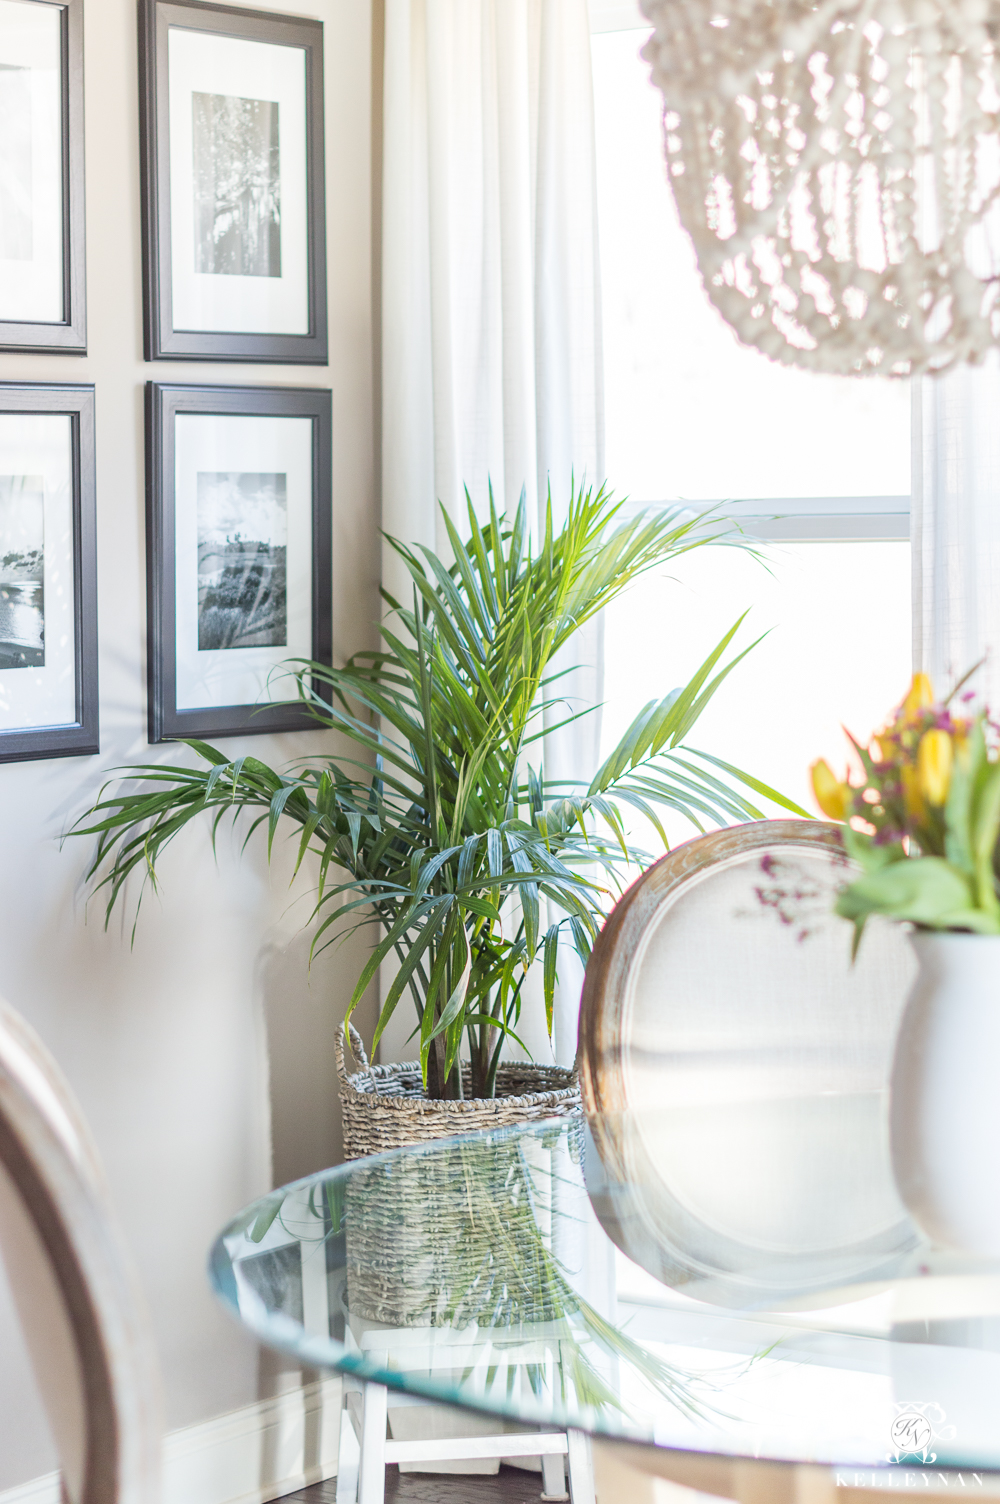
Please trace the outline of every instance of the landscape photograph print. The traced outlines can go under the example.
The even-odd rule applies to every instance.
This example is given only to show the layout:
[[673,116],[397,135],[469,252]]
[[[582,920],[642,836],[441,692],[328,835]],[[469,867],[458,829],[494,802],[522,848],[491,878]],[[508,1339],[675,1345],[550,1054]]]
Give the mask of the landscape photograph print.
[[287,477],[285,473],[237,472],[197,472],[198,651],[287,646]]
[[281,277],[279,103],[230,95],[192,92],[195,271],[203,274]]
[[0,475],[0,670],[43,667],[45,662],[44,629],[44,483],[40,475]]

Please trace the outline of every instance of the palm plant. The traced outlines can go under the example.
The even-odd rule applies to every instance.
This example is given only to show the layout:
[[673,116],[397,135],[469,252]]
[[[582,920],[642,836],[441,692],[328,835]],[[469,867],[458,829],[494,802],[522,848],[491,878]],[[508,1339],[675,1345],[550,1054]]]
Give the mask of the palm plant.
[[143,783],[138,793],[108,787],[74,829],[98,838],[88,878],[107,890],[107,918],[136,867],[155,884],[158,854],[190,820],[210,811],[213,836],[226,813],[252,812],[251,831],[266,821],[269,853],[281,820],[299,826],[297,872],[309,850],[319,856],[313,951],[362,924],[377,926],[376,940],[351,996],[348,1017],[385,960],[395,957],[399,967],[384,997],[374,1044],[406,991],[413,999],[426,1090],[434,1098],[461,1096],[460,1046],[469,1041],[472,1096],[493,1096],[503,1041],[517,1038],[524,978],[540,959],[549,1032],[561,937],[585,959],[611,901],[632,872],[650,859],[627,839],[624,810],[638,811],[667,845],[658,810],[679,811],[698,829],[762,816],[742,789],[805,813],[758,780],[685,742],[703,710],[749,647],[720,665],[742,618],[723,637],[686,685],[645,706],[591,782],[549,779],[540,760],[545,732],[588,713],[568,706],[561,694],[560,648],[641,572],[704,543],[744,543],[725,520],[665,512],[624,519],[608,493],[577,489],[558,531],[547,506],[544,536],[533,550],[524,494],[512,518],[498,516],[492,497],[484,526],[468,497],[468,537],[444,514],[454,562],[390,539],[413,581],[411,606],[385,596],[392,611],[380,651],[358,653],[341,668],[300,661],[293,665],[298,693],[321,723],[346,735],[355,755],[314,757],[281,773],[249,755],[232,760],[203,742],[190,741],[203,766],[139,765],[124,776]]

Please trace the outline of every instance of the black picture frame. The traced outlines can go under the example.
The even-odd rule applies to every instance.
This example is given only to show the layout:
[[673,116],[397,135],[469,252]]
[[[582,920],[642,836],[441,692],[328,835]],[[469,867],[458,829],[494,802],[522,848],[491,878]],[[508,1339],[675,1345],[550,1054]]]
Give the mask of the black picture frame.
[[93,384],[24,384],[0,382],[0,415],[48,414],[69,416],[71,424],[73,625],[74,635],[75,716],[70,723],[0,729],[0,762],[94,754],[99,750],[95,431],[95,393]]
[[332,394],[328,389],[203,386],[148,382],[146,386],[146,518],[148,643],[147,658],[149,742],[155,743],[188,737],[207,738],[317,729],[318,722],[309,710],[292,702],[261,706],[253,703],[177,709],[176,510],[176,419],[180,414],[310,418],[312,425],[311,464],[312,502],[311,535],[311,660],[332,664]]
[[61,11],[60,43],[61,51],[62,227],[63,319],[55,322],[0,319],[0,351],[86,355],[87,349],[85,241],[84,59],[83,0],[29,0],[33,3]]
[[[139,0],[140,72],[140,126],[144,284],[144,352],[146,361],[174,359],[293,364],[327,364],[328,357],[326,262],[323,75],[323,24],[317,21],[195,0]],[[170,170],[170,124],[168,78],[168,35],[170,27],[305,49],[307,264],[308,333],[299,334],[192,330],[174,327]]]

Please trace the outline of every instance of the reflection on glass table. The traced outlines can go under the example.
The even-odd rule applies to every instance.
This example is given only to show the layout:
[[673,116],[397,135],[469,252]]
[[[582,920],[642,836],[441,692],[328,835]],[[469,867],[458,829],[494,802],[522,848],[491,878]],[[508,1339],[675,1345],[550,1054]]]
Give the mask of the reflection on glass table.
[[[989,1471],[1000,1466],[1000,1273],[926,1247],[894,1202],[883,1236],[867,1247],[839,1235],[836,1206],[811,1222],[775,1201],[734,1240],[723,1227],[715,1252],[700,1243],[703,1267],[729,1260],[732,1283],[700,1279],[696,1257],[678,1260],[668,1286],[626,1257],[645,1234],[630,1221],[629,1197],[610,1185],[582,1118],[418,1146],[338,1167],[274,1193],[245,1210],[222,1232],[211,1254],[211,1278],[221,1299],[261,1341],[310,1364],[388,1387],[390,1426],[394,1394],[413,1395],[478,1412],[510,1426],[588,1432],[657,1448],[651,1468],[713,1492],[739,1494],[726,1480],[727,1458],[824,1467],[831,1487],[854,1486],[951,1487],[958,1469],[971,1487],[990,1489]],[[770,1270],[781,1240],[785,1260],[803,1239],[822,1260],[826,1290],[798,1291],[786,1278],[784,1299],[775,1300]],[[664,1143],[692,1126],[665,1105],[645,1125]],[[808,1155],[811,1129],[804,1115],[787,1153]],[[840,1189],[846,1228],[858,1214],[846,1179]],[[711,1303],[720,1293],[743,1308]],[[747,1161],[734,1163],[734,1176],[747,1176]]]

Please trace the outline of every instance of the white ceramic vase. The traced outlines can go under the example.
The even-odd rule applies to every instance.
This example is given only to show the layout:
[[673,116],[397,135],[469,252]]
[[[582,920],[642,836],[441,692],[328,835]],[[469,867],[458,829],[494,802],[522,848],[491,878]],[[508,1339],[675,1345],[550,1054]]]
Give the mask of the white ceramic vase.
[[917,932],[911,937],[920,968],[902,1018],[892,1069],[890,1115],[892,1164],[900,1196],[918,1225],[933,1242],[975,1254],[1000,1255],[1000,937],[940,932]]

